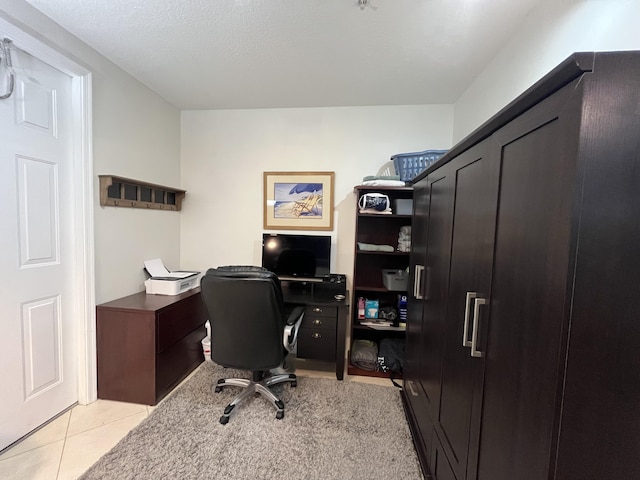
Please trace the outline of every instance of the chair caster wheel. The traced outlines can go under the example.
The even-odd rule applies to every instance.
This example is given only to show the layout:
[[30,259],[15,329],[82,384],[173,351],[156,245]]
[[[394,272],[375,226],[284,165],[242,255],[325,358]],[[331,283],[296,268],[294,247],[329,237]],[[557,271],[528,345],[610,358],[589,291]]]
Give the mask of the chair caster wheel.
[[284,416],[284,411],[278,411],[276,414],[276,419],[278,419],[278,420],[283,418]]
[[215,394],[216,393],[218,393],[222,392],[222,389],[224,389],[220,386],[216,386],[214,389]]
[[290,384],[292,388],[297,387],[297,381],[292,381],[294,382],[290,382]]
[[228,423],[229,419],[229,417],[227,416],[221,416],[219,422],[224,425]]

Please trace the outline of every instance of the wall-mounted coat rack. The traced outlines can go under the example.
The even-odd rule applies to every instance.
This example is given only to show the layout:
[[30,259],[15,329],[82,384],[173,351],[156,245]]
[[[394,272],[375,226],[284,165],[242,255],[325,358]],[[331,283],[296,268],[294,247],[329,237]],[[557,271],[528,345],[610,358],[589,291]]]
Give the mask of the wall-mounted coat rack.
[[168,210],[175,211],[180,211],[186,191],[179,189],[112,175],[99,175],[100,185],[100,206],[109,206]]

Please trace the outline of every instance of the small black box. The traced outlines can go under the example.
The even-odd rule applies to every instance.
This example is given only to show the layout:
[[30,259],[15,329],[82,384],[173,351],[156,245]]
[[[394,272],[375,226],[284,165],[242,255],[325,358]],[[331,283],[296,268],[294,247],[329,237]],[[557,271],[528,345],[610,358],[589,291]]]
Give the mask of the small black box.
[[346,275],[340,274],[330,274],[323,277],[321,282],[315,283],[313,284],[314,290],[314,294],[319,295],[327,295],[331,296],[340,295],[346,295]]

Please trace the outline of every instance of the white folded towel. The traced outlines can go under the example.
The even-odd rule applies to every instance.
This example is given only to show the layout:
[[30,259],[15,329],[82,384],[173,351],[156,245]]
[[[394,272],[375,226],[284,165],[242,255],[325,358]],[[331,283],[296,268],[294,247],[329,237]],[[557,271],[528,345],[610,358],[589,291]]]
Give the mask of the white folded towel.
[[389,208],[383,211],[379,211],[374,209],[359,209],[359,213],[364,214],[392,214],[392,210]]
[[402,240],[398,242],[398,245],[397,250],[401,252],[409,252],[411,248],[411,244],[410,240]]
[[374,179],[374,180],[363,181],[361,185],[370,186],[398,186],[402,187],[406,185],[405,181],[397,180]]
[[361,242],[357,242],[358,247],[360,250],[367,251],[374,251],[393,252],[394,250],[392,246],[390,245],[384,245],[370,244]]

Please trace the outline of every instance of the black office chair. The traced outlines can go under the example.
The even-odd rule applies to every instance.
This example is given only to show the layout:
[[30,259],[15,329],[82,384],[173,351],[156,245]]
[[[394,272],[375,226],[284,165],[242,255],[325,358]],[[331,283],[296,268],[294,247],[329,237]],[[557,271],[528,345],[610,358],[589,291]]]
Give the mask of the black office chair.
[[252,371],[252,380],[238,378],[218,379],[214,392],[220,392],[225,386],[240,386],[245,388],[225,409],[219,423],[226,424],[235,406],[257,393],[271,401],[277,409],[276,418],[281,419],[284,415],[284,403],[270,391],[268,387],[288,381],[292,387],[297,386],[296,374],[272,374],[269,371],[283,366],[286,355],[294,348],[305,307],[296,307],[286,316],[280,282],[275,274],[261,267],[245,266],[228,266],[208,270],[201,280],[201,293],[211,326],[211,359],[221,366]]

